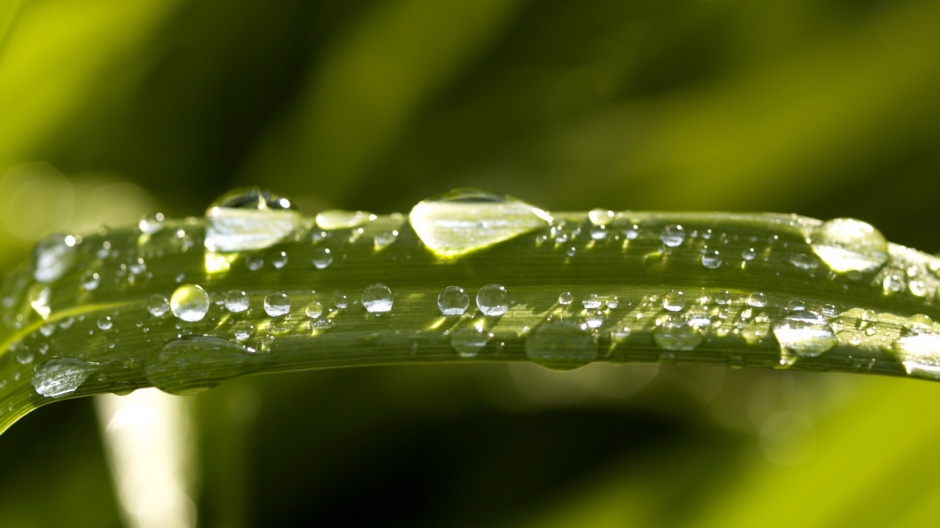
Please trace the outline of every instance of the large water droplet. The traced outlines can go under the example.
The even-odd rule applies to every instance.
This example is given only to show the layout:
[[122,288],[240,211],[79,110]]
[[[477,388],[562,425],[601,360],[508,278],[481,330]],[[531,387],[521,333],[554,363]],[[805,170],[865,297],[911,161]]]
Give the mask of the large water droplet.
[[463,357],[467,358],[474,357],[488,342],[490,335],[485,329],[474,326],[464,326],[452,332],[450,341],[453,348]]
[[484,315],[491,316],[500,316],[506,313],[509,307],[509,294],[504,286],[496,284],[488,284],[480,289],[476,297],[476,303],[479,309]]
[[147,379],[154,386],[170,394],[185,395],[201,392],[245,371],[245,364],[252,356],[249,349],[237,343],[214,337],[197,335],[183,337],[170,342],[161,349],[153,352],[146,357],[144,368]]
[[292,234],[299,226],[301,218],[289,200],[269,192],[255,188],[233,190],[214,201],[205,213],[208,221],[205,238],[205,249],[214,252],[225,252],[262,249],[269,247]]
[[685,308],[686,304],[685,294],[681,291],[673,290],[663,296],[663,308],[672,312],[678,312]]
[[72,358],[62,357],[64,358],[52,358],[40,367],[33,375],[31,382],[36,392],[42,396],[54,398],[63,396],[74,392],[94,371],[99,366],[95,363],[87,362]]
[[201,320],[205,316],[208,311],[210,306],[208,293],[201,286],[192,284],[185,284],[177,288],[170,297],[170,309],[175,316],[183,321],[194,322]]
[[464,314],[469,306],[469,296],[465,293],[464,289],[458,286],[449,286],[444,288],[438,296],[437,301],[439,309],[443,315],[448,316],[460,315]]
[[[784,354],[794,354],[805,357],[815,357],[827,351],[837,344],[838,340],[830,323],[821,315],[811,311],[804,310],[792,313],[773,326],[773,332],[779,343]],[[784,357],[784,363],[791,363],[790,358]]]
[[940,379],[940,334],[932,332],[919,332],[902,336],[893,343],[893,351],[898,354],[907,373],[913,376],[931,379]]
[[391,311],[393,304],[393,296],[389,287],[383,284],[377,283],[369,286],[364,289],[361,298],[362,305],[369,313],[385,313]]
[[668,350],[691,350],[697,347],[702,341],[702,336],[695,331],[685,320],[672,316],[653,329],[652,333],[655,344],[659,347]]
[[225,294],[224,305],[229,312],[236,313],[247,311],[250,305],[249,297],[245,291],[234,289]]
[[39,241],[33,248],[31,259],[34,278],[40,282],[46,283],[55,281],[71,269],[77,258],[77,240],[75,236],[58,233],[54,233]]
[[516,237],[536,229],[550,225],[552,218],[547,212],[514,198],[474,189],[459,189],[419,202],[411,211],[409,217],[412,227],[427,247],[437,255],[445,257],[457,257]]
[[267,314],[272,317],[279,317],[288,314],[291,306],[289,298],[287,294],[281,291],[275,291],[266,295],[263,302],[264,309]]
[[816,254],[832,271],[839,273],[871,271],[880,268],[888,259],[888,243],[880,232],[868,223],[848,218],[838,218],[826,222],[810,231],[806,239]]
[[536,328],[526,337],[525,344],[526,355],[534,362],[548,368],[564,370],[576,368],[584,365],[596,359],[598,354],[598,345],[591,333],[573,322],[568,320],[546,321]]

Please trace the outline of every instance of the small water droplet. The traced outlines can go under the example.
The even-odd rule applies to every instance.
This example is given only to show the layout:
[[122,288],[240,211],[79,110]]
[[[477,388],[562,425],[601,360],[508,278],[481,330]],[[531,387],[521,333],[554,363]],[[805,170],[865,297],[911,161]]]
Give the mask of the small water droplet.
[[271,260],[272,266],[276,269],[282,269],[288,262],[288,256],[285,251],[279,251]]
[[225,252],[262,249],[273,245],[294,233],[300,226],[301,217],[289,200],[273,193],[256,188],[244,188],[231,191],[212,202],[206,212],[207,224],[204,243],[207,250],[214,252]]
[[745,261],[751,261],[755,259],[756,255],[756,250],[753,248],[747,248],[742,251],[742,259]]
[[246,266],[249,271],[257,271],[261,269],[264,265],[264,259],[259,255],[249,255],[245,257],[245,262]]
[[895,274],[890,274],[885,276],[882,283],[883,288],[886,294],[890,294],[897,293],[903,290],[904,286],[903,279],[899,275]]
[[189,395],[204,391],[227,379],[234,377],[245,371],[245,365],[252,356],[251,350],[239,343],[215,337],[200,335],[192,335],[179,338],[148,354],[144,363],[144,372],[149,382],[155,387],[169,393],[179,395]]
[[18,363],[22,365],[28,365],[32,363],[34,359],[34,353],[29,347],[20,345],[20,346],[11,347],[11,350],[15,350],[15,357]]
[[290,300],[287,294],[282,291],[275,291],[266,295],[263,302],[264,309],[267,314],[272,317],[279,317],[288,314],[290,310]]
[[458,353],[461,357],[468,358],[475,357],[478,353],[488,342],[491,336],[485,329],[474,326],[465,326],[452,331],[450,341],[451,345]]
[[337,289],[334,293],[334,305],[339,309],[346,309],[349,304],[348,296]]
[[373,214],[365,211],[327,210],[319,212],[316,216],[316,223],[319,228],[325,230],[351,229],[365,224],[377,218]]
[[658,347],[669,350],[691,350],[697,347],[702,341],[702,336],[696,332],[694,328],[683,319],[672,316],[653,329],[653,340]]
[[364,289],[361,296],[361,301],[364,308],[371,313],[386,313],[392,310],[393,304],[393,294],[389,287],[383,284],[376,283],[369,286]]
[[810,230],[806,240],[818,257],[835,273],[844,273],[852,271],[862,272],[876,270],[888,261],[888,243],[880,232],[868,223],[851,218],[836,218]]
[[330,249],[325,247],[319,247],[314,249],[314,255],[312,259],[312,264],[318,269],[326,269],[333,261],[333,257]]
[[49,283],[55,281],[70,270],[76,262],[78,240],[75,236],[58,233],[54,233],[40,240],[33,248],[31,259],[33,275],[36,280],[43,283]]
[[392,230],[388,231],[384,231],[373,236],[375,250],[380,250],[393,244],[397,241],[399,234],[398,230]]
[[525,338],[525,350],[528,358],[539,365],[549,368],[563,370],[572,369],[586,364],[596,359],[598,355],[598,346],[592,335],[582,327],[569,320],[559,320],[544,322],[537,327]]
[[908,284],[908,289],[911,294],[917,297],[923,297],[927,295],[928,291],[926,284],[923,280],[911,280]]
[[551,224],[551,216],[546,212],[514,198],[474,189],[459,189],[419,202],[409,214],[410,223],[421,240],[429,249],[439,256],[452,258],[485,248]]
[[589,293],[582,301],[582,305],[585,310],[595,310],[601,307],[602,303],[602,299],[598,294],[594,293]]
[[596,225],[591,227],[590,233],[591,239],[597,241],[602,240],[606,238],[607,234],[607,229],[605,225]]
[[784,354],[791,353],[805,357],[815,357],[827,351],[837,344],[838,340],[829,322],[821,315],[811,311],[800,311],[788,315],[779,322],[773,326],[773,332],[779,343]]
[[731,293],[726,290],[718,292],[715,296],[715,302],[719,305],[727,305],[731,303],[732,297]]
[[192,322],[201,321],[208,311],[210,306],[208,293],[201,286],[192,284],[185,284],[177,288],[170,297],[170,309],[175,316],[183,321]]
[[81,287],[86,291],[94,291],[98,286],[100,282],[100,275],[96,272],[92,271],[88,271],[82,276],[81,283]]
[[148,298],[147,309],[150,314],[156,317],[160,317],[167,313],[170,309],[170,304],[168,299],[164,296],[160,294],[153,294]]
[[800,312],[805,310],[805,303],[801,300],[791,300],[787,305],[785,309],[788,313]]
[[685,308],[686,304],[685,294],[682,291],[672,290],[664,295],[662,302],[663,308],[672,312],[678,312]]
[[28,297],[30,306],[43,320],[48,319],[51,313],[51,308],[50,303],[52,291],[49,286],[41,284],[34,284],[29,288]]
[[612,310],[617,308],[619,305],[619,300],[617,296],[611,295],[605,300],[605,304],[607,308]]
[[794,253],[789,256],[789,260],[791,264],[800,269],[811,271],[819,267],[819,263],[815,258],[810,255],[802,253]]
[[663,244],[668,247],[677,247],[682,244],[685,239],[686,235],[684,228],[680,225],[668,225],[663,228],[660,238]]
[[596,329],[603,325],[605,319],[605,315],[603,311],[599,310],[590,312],[584,317],[584,323],[588,328],[592,329]]
[[509,294],[504,286],[497,284],[489,284],[482,287],[478,292],[476,298],[476,303],[480,311],[487,316],[500,316],[506,313],[509,307]]
[[107,331],[112,328],[113,324],[112,318],[106,315],[99,318],[97,322],[98,328],[103,331]]
[[233,326],[233,335],[237,341],[245,341],[251,338],[255,334],[255,330],[254,326],[246,321],[240,321]]
[[306,305],[305,309],[305,313],[308,318],[313,319],[319,319],[323,315],[324,309],[322,303],[318,300],[312,300]]
[[605,226],[614,220],[615,216],[614,211],[602,209],[596,208],[598,209],[593,209],[587,214],[592,224],[599,226]]
[[746,300],[746,304],[751,307],[758,308],[762,308],[767,306],[767,299],[765,294],[761,292],[753,292],[748,296]]
[[155,212],[144,216],[139,220],[138,225],[140,231],[145,234],[152,235],[158,232],[163,228],[165,217],[163,213],[159,212]]
[[714,269],[719,268],[722,262],[722,259],[718,250],[706,249],[702,254],[701,258],[701,262],[703,266],[709,269]]
[[565,306],[572,304],[574,297],[571,292],[566,291],[559,294],[558,301],[559,304]]
[[249,309],[250,303],[248,294],[244,291],[236,289],[228,291],[224,300],[224,305],[227,310],[232,313],[240,313]]
[[627,240],[635,240],[639,235],[639,225],[635,224],[624,231],[624,235]]
[[69,394],[78,389],[81,385],[96,369],[97,364],[66,357],[52,358],[41,366],[33,375],[31,382],[36,392],[42,396],[54,398]]
[[444,288],[438,296],[437,301],[440,312],[446,316],[463,315],[469,306],[469,297],[461,287],[452,285]]

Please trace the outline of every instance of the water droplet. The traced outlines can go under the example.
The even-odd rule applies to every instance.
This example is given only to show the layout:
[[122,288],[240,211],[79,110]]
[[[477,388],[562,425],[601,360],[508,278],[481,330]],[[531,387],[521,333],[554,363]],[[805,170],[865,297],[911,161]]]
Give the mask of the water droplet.
[[765,294],[760,292],[753,292],[748,296],[746,300],[746,304],[751,307],[758,308],[762,308],[767,306],[767,299]]
[[791,264],[800,269],[811,271],[815,269],[819,266],[819,262],[812,256],[802,253],[794,253],[789,256],[789,260]]
[[902,336],[895,341],[892,346],[893,351],[898,355],[907,373],[912,376],[933,379],[940,379],[940,334],[932,332],[920,332]]
[[624,235],[627,240],[635,240],[639,235],[639,225],[635,224],[624,231]]
[[464,289],[458,286],[449,286],[444,288],[438,296],[437,300],[438,306],[442,314],[446,316],[463,315],[469,306],[469,296],[465,293]]
[[756,256],[756,252],[754,248],[747,248],[742,251],[742,259],[745,261],[753,261]]
[[62,357],[64,358],[52,358],[41,366],[34,374],[31,382],[36,392],[42,396],[54,398],[63,396],[71,393],[78,389],[96,368],[97,364],[83,361],[72,358]]
[[210,306],[208,293],[201,286],[192,284],[185,284],[177,288],[170,297],[170,309],[175,316],[183,321],[192,322],[201,321],[208,311]]
[[878,269],[888,261],[888,243],[880,232],[868,223],[848,218],[838,218],[826,222],[810,231],[807,240],[816,254],[833,272],[840,273],[854,271],[863,272]]
[[617,296],[613,295],[612,295],[605,300],[605,304],[607,308],[612,310],[617,308],[619,305],[619,300]]
[[51,300],[51,290],[48,286],[40,284],[34,284],[29,288],[28,297],[30,306],[43,320],[48,319],[51,313],[50,298]]
[[107,331],[112,328],[113,324],[112,318],[106,315],[99,318],[97,322],[98,328],[103,331]]
[[346,309],[349,304],[348,296],[337,289],[334,293],[334,305],[339,309]]
[[249,339],[254,335],[255,331],[255,327],[246,321],[240,321],[233,326],[233,335],[237,341],[245,341]]
[[597,241],[602,240],[606,238],[607,234],[607,229],[605,225],[597,225],[591,227],[590,233],[591,239]]
[[399,234],[398,230],[392,230],[386,231],[374,235],[373,240],[375,249],[380,250],[391,245],[397,241]]
[[452,332],[450,341],[451,345],[458,353],[462,357],[468,358],[475,357],[482,348],[486,345],[491,336],[485,329],[474,326],[466,326],[457,329]]
[[316,216],[316,223],[319,228],[326,230],[349,229],[357,227],[367,223],[377,218],[371,213],[364,211],[327,210],[319,212]]
[[685,294],[682,291],[672,290],[664,295],[662,302],[663,308],[672,312],[678,312],[685,308],[686,304]]
[[411,225],[424,244],[437,255],[444,257],[456,257],[497,244],[550,224],[552,219],[548,213],[517,199],[474,189],[460,189],[419,202],[411,211],[409,217]]
[[34,246],[31,259],[34,278],[40,282],[47,283],[55,281],[71,269],[77,258],[77,247],[78,241],[75,236],[58,233],[54,233],[41,240]]
[[600,209],[592,209],[588,214],[589,219],[594,225],[601,226],[605,226],[614,220],[615,216],[614,212],[610,210]]
[[271,260],[272,266],[276,269],[282,269],[288,262],[288,257],[285,251],[279,251]]
[[97,272],[89,271],[82,275],[81,284],[82,288],[86,291],[91,291],[95,290],[98,286],[100,282],[100,276]]
[[246,266],[249,271],[258,271],[263,267],[264,263],[264,259],[259,255],[249,255],[245,257],[245,262]]
[[884,290],[886,294],[890,294],[897,293],[903,290],[904,286],[903,279],[899,275],[895,274],[891,274],[884,277],[882,284]]
[[918,297],[922,297],[926,296],[928,292],[927,287],[925,282],[921,280],[911,280],[908,284],[908,289],[912,295]]
[[393,304],[393,296],[389,287],[383,284],[376,283],[369,286],[364,289],[361,296],[361,301],[364,308],[371,313],[385,313],[391,311]]
[[281,291],[275,291],[266,295],[263,302],[264,309],[267,314],[272,317],[278,317],[288,314],[290,310],[290,300],[287,294]]
[[582,301],[582,305],[585,310],[595,310],[601,307],[602,303],[602,300],[599,295],[595,293],[587,294]]
[[224,306],[229,312],[236,313],[240,313],[248,310],[250,303],[248,294],[245,291],[234,289],[227,292],[224,301]]
[[333,261],[333,257],[330,249],[323,247],[314,248],[314,255],[312,259],[312,264],[318,269],[326,269]]
[[787,305],[785,309],[788,313],[800,312],[805,310],[805,303],[801,300],[791,300]]
[[674,353],[670,352],[662,352],[658,357],[658,364],[665,366],[676,366],[678,363],[678,359]]
[[570,246],[566,251],[566,255],[569,257],[574,257],[577,253],[577,248],[573,246]]
[[164,224],[165,218],[164,213],[156,212],[144,216],[139,220],[138,225],[141,233],[151,235],[156,233],[162,229]]
[[681,225],[668,225],[663,228],[660,238],[663,244],[668,247],[677,247],[682,244],[686,236],[684,229]]
[[148,298],[147,309],[150,314],[156,317],[160,317],[167,313],[170,309],[170,304],[167,298],[160,294],[153,294]]
[[305,309],[305,313],[308,318],[313,319],[318,319],[323,315],[324,309],[322,303],[318,300],[312,300],[306,305]]
[[154,386],[168,393],[179,395],[190,395],[203,391],[244,372],[246,368],[245,364],[252,357],[251,350],[236,342],[209,336],[195,335],[180,337],[147,355],[144,365],[144,370],[148,381]]
[[565,306],[570,305],[573,301],[574,298],[571,292],[566,291],[559,294],[558,301],[559,304]]
[[730,291],[725,290],[718,292],[715,296],[715,302],[719,305],[727,305],[731,303],[732,297]]
[[496,284],[489,284],[482,287],[478,292],[476,298],[476,303],[480,311],[487,316],[500,316],[506,313],[509,307],[509,294],[504,286]]
[[590,312],[584,317],[584,323],[588,328],[592,329],[596,329],[603,325],[605,319],[605,315],[603,311],[598,310]]
[[827,351],[837,344],[837,339],[830,323],[822,315],[809,311],[800,311],[788,315],[778,323],[773,326],[773,332],[779,343],[784,354],[791,353],[805,357],[815,357]]
[[567,320],[546,321],[537,327],[526,337],[525,344],[526,355],[534,362],[548,368],[564,370],[580,367],[596,359],[598,355],[598,346],[592,335],[579,325]]
[[703,266],[709,269],[714,269],[719,268],[722,262],[722,259],[718,250],[706,249],[702,254],[701,258],[701,262]]
[[691,350],[697,347],[702,341],[702,336],[696,332],[692,326],[682,319],[673,316],[665,320],[652,331],[654,342],[658,347],[669,350]]
[[206,211],[207,225],[204,244],[207,250],[214,252],[225,252],[262,249],[273,245],[294,233],[300,225],[301,217],[293,207],[290,201],[273,193],[255,188],[243,188],[230,191],[213,202]]
[[33,362],[34,358],[34,353],[29,347],[20,345],[21,346],[11,347],[11,350],[15,350],[15,357],[18,363],[22,365],[28,365]]

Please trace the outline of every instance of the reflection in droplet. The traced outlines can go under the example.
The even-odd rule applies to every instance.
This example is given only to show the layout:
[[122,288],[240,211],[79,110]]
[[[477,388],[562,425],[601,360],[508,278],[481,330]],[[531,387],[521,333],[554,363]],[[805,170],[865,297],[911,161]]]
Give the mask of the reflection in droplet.
[[888,261],[888,243],[880,232],[868,223],[848,218],[836,218],[810,230],[807,239],[813,250],[828,267],[836,273],[863,272],[878,269]]

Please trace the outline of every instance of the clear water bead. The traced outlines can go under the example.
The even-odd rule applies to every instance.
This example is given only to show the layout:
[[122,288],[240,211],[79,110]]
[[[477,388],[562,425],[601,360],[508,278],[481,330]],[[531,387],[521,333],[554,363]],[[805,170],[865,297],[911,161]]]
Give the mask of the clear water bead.
[[333,261],[333,257],[330,249],[323,247],[314,248],[314,255],[312,259],[312,263],[316,269],[326,269]]
[[831,324],[821,315],[811,311],[804,310],[789,314],[778,323],[773,326],[773,332],[784,352],[791,352],[803,357],[815,357],[829,350],[838,342]]
[[672,312],[678,312],[685,308],[686,304],[685,294],[681,291],[673,290],[664,295],[662,303],[665,310]]
[[364,308],[371,313],[386,313],[391,311],[394,302],[392,292],[389,287],[383,284],[376,283],[369,286],[364,289],[361,296],[361,301]]
[[291,306],[289,297],[284,291],[275,291],[266,295],[263,301],[263,306],[266,313],[272,317],[278,317],[283,316],[289,313]]
[[230,191],[213,202],[206,211],[207,225],[204,245],[209,252],[226,252],[263,249],[271,246],[294,233],[300,226],[301,217],[288,199],[258,188],[244,188]]
[[598,345],[591,333],[568,319],[544,322],[537,327],[525,338],[525,351],[528,358],[539,365],[549,368],[562,370],[576,368],[584,365],[596,359],[598,355]]
[[478,292],[476,298],[476,303],[480,311],[487,316],[500,316],[506,313],[509,307],[509,294],[504,286],[496,284],[489,284],[482,287]]
[[458,353],[461,357],[468,358],[475,357],[478,353],[488,342],[490,338],[490,334],[485,329],[474,326],[468,326],[459,328],[451,333],[450,344]]
[[685,239],[686,235],[684,228],[680,225],[668,225],[663,228],[660,238],[663,244],[668,247],[677,247],[682,244]]
[[380,250],[393,244],[397,241],[399,234],[398,230],[391,230],[389,231],[385,231],[374,235],[373,240],[374,246],[376,250]]
[[150,314],[156,317],[160,317],[167,313],[170,309],[170,304],[168,299],[164,296],[160,294],[153,294],[148,298],[147,309]]
[[876,270],[885,264],[889,258],[887,241],[879,231],[866,222],[849,218],[838,218],[826,222],[810,230],[806,239],[818,257],[835,273],[863,272]]
[[240,313],[248,310],[250,303],[248,294],[245,291],[234,289],[227,292],[224,301],[224,305],[227,310],[232,313]]
[[159,212],[155,212],[144,216],[139,220],[138,224],[139,230],[144,234],[151,235],[160,231],[163,227],[165,219],[165,215]]
[[464,314],[469,306],[469,297],[461,287],[452,285],[444,288],[439,294],[437,298],[437,302],[440,312],[446,316],[452,316]]
[[34,246],[31,257],[33,276],[38,282],[47,283],[55,281],[70,270],[76,262],[78,240],[75,236],[58,233],[54,233],[41,240]]
[[45,397],[55,398],[69,394],[78,389],[97,367],[97,364],[66,357],[51,359],[41,366],[33,375],[31,382],[36,392]]
[[199,321],[204,318],[210,307],[209,297],[207,293],[201,286],[192,284],[184,284],[177,288],[170,297],[170,309],[175,316],[184,321],[193,322]]
[[98,328],[103,331],[107,331],[111,329],[113,325],[112,318],[106,315],[99,318],[97,322]]
[[582,301],[582,305],[585,310],[595,310],[601,307],[602,303],[602,299],[597,293],[592,293],[585,296],[585,297]]
[[565,306],[572,304],[574,297],[571,292],[566,291],[559,294],[558,301],[559,304]]
[[746,304],[751,307],[758,308],[762,308],[767,306],[767,299],[765,294],[761,292],[753,292],[748,296],[746,300]]
[[615,216],[614,211],[602,209],[592,209],[588,214],[589,219],[592,224],[599,226],[605,226],[614,220]]
[[305,313],[308,318],[313,319],[319,319],[323,315],[324,309],[322,303],[318,300],[312,300],[306,305],[305,309]]
[[83,290],[88,291],[93,291],[97,288],[100,283],[100,276],[97,272],[89,271],[82,275],[81,285]]
[[703,266],[709,269],[714,269],[719,268],[722,262],[722,259],[718,250],[706,249],[702,254],[701,258],[701,262]]
[[420,202],[410,211],[409,220],[414,230],[425,245],[436,254],[443,257],[457,257],[516,237],[536,229],[549,226],[552,219],[547,212],[514,198],[475,189],[458,189]]
[[696,332],[694,328],[683,319],[672,316],[653,329],[653,339],[655,344],[662,349],[671,350],[691,350],[697,347],[702,341],[702,336]]

